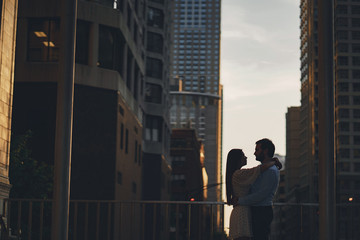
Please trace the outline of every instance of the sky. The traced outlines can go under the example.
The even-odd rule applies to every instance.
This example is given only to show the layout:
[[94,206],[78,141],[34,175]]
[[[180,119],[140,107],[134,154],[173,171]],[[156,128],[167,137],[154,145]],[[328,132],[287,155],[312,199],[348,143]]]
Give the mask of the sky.
[[[226,159],[227,153],[233,148],[242,148],[248,159],[248,168],[258,164],[253,155],[256,141],[262,138],[266,137],[272,140],[276,147],[276,154],[286,155],[285,139],[286,135],[285,115],[289,106],[300,106],[300,31],[299,26],[300,0],[222,0],[221,35],[221,81],[224,87],[223,100],[223,174],[225,178]],[[231,210],[227,209],[225,217],[225,227],[228,227],[228,215]]]

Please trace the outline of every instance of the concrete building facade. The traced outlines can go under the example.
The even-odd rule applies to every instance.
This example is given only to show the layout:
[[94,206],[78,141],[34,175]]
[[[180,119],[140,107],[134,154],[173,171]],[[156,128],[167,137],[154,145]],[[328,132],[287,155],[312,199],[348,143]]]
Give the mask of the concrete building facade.
[[[358,1],[342,0],[334,2],[334,60],[335,91],[334,95],[335,109],[335,144],[336,166],[336,203],[341,204],[347,204],[359,201],[360,197],[357,190],[360,182],[359,157],[360,136],[359,132],[360,106],[359,95],[360,91],[359,84],[360,74],[359,51],[360,27],[359,29],[360,6]],[[323,123],[318,121],[318,66],[323,63],[318,62],[318,1],[302,0],[300,4],[301,54],[301,86],[300,127],[300,135],[299,140],[300,152],[297,160],[299,167],[298,179],[299,183],[297,201],[315,203],[319,200],[318,191],[319,187],[318,182],[318,126]],[[358,234],[358,229],[353,227],[359,224],[352,216],[359,214],[357,209],[347,207],[343,208],[337,207],[337,239],[348,239]],[[315,239],[318,230],[317,208],[303,215],[309,221],[305,221],[303,239]]]
[[[144,112],[141,104],[144,98],[145,54],[144,38],[146,1],[86,1],[78,0],[76,35],[74,105],[70,195],[70,199],[99,200],[118,200],[129,201],[142,199],[143,135]],[[61,62],[59,55],[63,48],[70,47],[60,41],[61,9],[59,1],[21,0],[19,4],[19,10],[16,61],[13,120],[12,125],[14,135],[20,135],[30,129],[33,133],[31,141],[32,158],[52,165],[54,160],[54,150],[57,104],[56,99],[58,82],[63,80],[59,76]],[[141,231],[127,232],[115,228],[103,235],[127,239],[131,236],[135,239],[141,238]],[[128,213],[114,216],[114,225],[121,223],[124,229],[130,223],[125,220]],[[140,218],[140,213],[134,213],[132,218]],[[94,229],[89,229],[89,235]],[[113,210],[118,211],[119,206]]]
[[181,201],[206,201],[207,183],[207,176],[204,164],[204,149],[202,143],[197,138],[195,129],[173,129],[172,132],[171,142],[172,174],[172,200]]
[[171,15],[170,14],[170,1],[164,0],[147,0],[146,13],[145,43],[146,69],[144,79],[144,99],[142,104],[144,112],[144,126],[143,149],[144,153],[143,160],[143,181],[144,189],[142,198],[148,200],[169,200],[170,196],[170,142],[171,132],[169,120],[170,97],[169,94],[169,55]]
[[1,135],[0,140],[0,199],[7,198],[9,197],[9,193],[11,186],[9,182],[9,167],[10,151],[11,129],[12,104],[13,98],[14,72],[15,57],[16,37],[17,24],[18,0],[2,0],[0,6],[1,17],[0,20],[0,97],[0,131]]
[[[74,110],[71,191],[71,199],[104,199],[141,200],[142,132],[143,113],[139,103],[142,99],[145,70],[144,48],[142,40],[144,21],[142,13],[143,9],[131,2],[118,2],[116,6],[110,1],[78,1],[77,23]],[[37,160],[52,164],[55,124],[56,94],[59,64],[59,52],[64,46],[59,37],[60,16],[59,3],[55,1],[35,1],[19,1],[19,12],[14,100],[15,111],[13,113],[13,134],[20,134],[29,129],[34,131],[33,155]],[[31,6],[37,6],[35,12]]]

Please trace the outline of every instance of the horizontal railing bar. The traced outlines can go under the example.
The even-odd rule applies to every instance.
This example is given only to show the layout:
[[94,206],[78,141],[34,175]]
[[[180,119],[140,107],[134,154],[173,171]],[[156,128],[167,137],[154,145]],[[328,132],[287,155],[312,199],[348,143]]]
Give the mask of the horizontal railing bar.
[[[139,200],[129,201],[109,200],[70,200],[70,203],[116,203],[133,204],[131,203],[140,204],[179,204],[202,205],[227,205],[227,203],[225,202],[203,201],[173,201],[151,200]],[[272,206],[315,206],[313,207],[319,206],[319,203],[292,203],[276,202],[272,204],[274,205]],[[17,198],[11,199],[7,198],[3,200],[5,201],[9,201],[16,202],[14,201],[31,202],[52,202],[52,199],[25,199]],[[360,203],[337,203],[336,206],[349,206],[353,207],[360,206]]]

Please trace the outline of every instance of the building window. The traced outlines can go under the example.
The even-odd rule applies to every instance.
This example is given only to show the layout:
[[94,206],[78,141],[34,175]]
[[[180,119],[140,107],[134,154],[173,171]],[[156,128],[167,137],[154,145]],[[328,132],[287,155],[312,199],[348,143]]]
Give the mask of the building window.
[[338,83],[338,91],[341,92],[348,92],[349,90],[349,84],[347,83]]
[[348,31],[339,31],[335,34],[337,34],[336,37],[338,40],[347,40],[348,38]]
[[28,48],[27,57],[28,61],[45,62],[57,62],[59,59],[59,52],[60,30],[60,21],[56,19],[29,19],[28,36]]
[[129,137],[129,133],[128,129],[126,129],[125,136],[125,153],[128,153],[128,147]]
[[360,145],[360,136],[353,136],[353,144],[358,145]]
[[163,38],[161,34],[159,34],[151,32],[147,32],[147,50],[150,51],[158,53],[162,53],[163,51]]
[[338,105],[348,105],[349,103],[349,96],[338,96]]
[[116,29],[100,25],[99,28],[99,36],[98,59],[98,64],[97,62],[98,67],[114,70],[116,70],[122,75],[123,68],[124,48],[125,42],[124,38],[120,32]]
[[354,14],[360,14],[360,6],[358,5],[354,5],[352,6],[351,7],[351,13]]
[[349,127],[349,122],[340,122],[339,125],[340,131],[344,132],[348,132],[350,128]]
[[341,66],[345,66],[348,65],[348,57],[344,56],[339,56],[337,60],[338,60],[338,64]]
[[148,115],[146,118],[145,129],[145,139],[148,141],[161,142],[162,140],[162,120],[160,117]]
[[356,79],[360,79],[360,70],[353,70],[352,73],[353,78]]
[[360,96],[353,96],[353,104],[358,105],[360,105]]
[[142,151],[141,148],[141,144],[139,144],[138,147],[138,162],[139,166],[141,163],[142,153],[141,155]]
[[136,163],[138,159],[137,160],[138,154],[137,156],[138,150],[138,143],[136,139],[135,142],[135,146],[134,155],[134,159],[135,163]]
[[339,117],[342,118],[349,118],[349,109],[339,109]]
[[353,92],[359,92],[360,90],[360,83],[353,83]]
[[[356,172],[360,172],[360,163],[354,163],[354,171]],[[356,150],[360,153],[360,150],[358,149]],[[360,184],[358,184],[359,186],[360,188]],[[358,155],[360,156],[360,154]]]
[[344,79],[348,79],[349,75],[349,71],[347,70],[338,70],[338,77]]
[[339,152],[338,153],[341,158],[349,158],[350,156],[350,150],[348,149],[339,149]]
[[185,156],[172,156],[172,168],[179,167],[183,167],[185,166],[186,160]]
[[353,109],[353,118],[360,119],[360,109]]
[[360,53],[360,44],[354,44],[356,43],[352,44],[352,52],[356,53]]
[[145,101],[148,102],[160,104],[162,99],[162,87],[159,85],[154,84],[146,83],[145,97]]
[[352,25],[352,27],[360,27],[360,18],[353,18],[351,19]]
[[124,139],[124,125],[125,124],[121,123],[120,134],[120,148],[123,149]]
[[152,58],[147,58],[146,61],[146,72],[147,76],[155,78],[157,78],[161,79],[162,77],[162,61],[158,59]]
[[347,14],[348,10],[347,12],[347,5],[337,5],[336,8],[336,13],[341,14]]
[[360,122],[354,122],[353,125],[353,131],[356,132],[360,132]]
[[135,193],[137,192],[137,186],[135,182],[132,182],[132,192]]
[[349,136],[345,135],[341,135],[340,134],[339,139],[340,144],[346,144],[344,145],[349,144]]
[[352,57],[352,65],[355,66],[360,66],[360,57]]
[[162,10],[154,8],[149,7],[147,17],[147,25],[150,26],[159,28],[163,29],[164,15],[162,11]]
[[88,64],[89,43],[89,41],[90,23],[85,21],[79,20],[77,21],[76,34],[76,47],[75,62],[81,64]]

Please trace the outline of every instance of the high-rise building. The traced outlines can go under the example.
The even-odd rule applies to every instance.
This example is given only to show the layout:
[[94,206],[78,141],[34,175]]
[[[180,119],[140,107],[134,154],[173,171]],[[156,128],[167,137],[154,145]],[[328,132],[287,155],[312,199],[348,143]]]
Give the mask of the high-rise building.
[[170,142],[171,130],[169,120],[169,107],[170,103],[169,94],[169,46],[170,24],[169,5],[170,1],[166,0],[148,0],[146,8],[146,26],[144,33],[146,64],[144,93],[144,97],[142,105],[144,110],[143,157],[143,189],[142,198],[146,200],[169,200],[170,196]]
[[286,173],[285,177],[286,179],[285,184],[286,184],[285,188],[287,193],[289,193],[300,187],[300,183],[299,179],[300,175],[299,169],[302,164],[299,160],[300,152],[301,149],[299,145],[301,128],[300,127],[300,107],[289,107],[286,116],[286,158],[287,160],[285,165],[286,169]]
[[[208,174],[208,201],[222,201],[221,155],[222,147],[222,86],[220,82],[220,57],[221,15],[221,0],[176,0],[172,2],[172,27],[171,31],[172,41],[170,56],[171,64],[170,69],[171,99],[172,103],[170,111],[170,122],[172,128],[181,128],[188,127],[196,129],[197,135],[204,145],[205,155],[205,167]],[[221,225],[222,213],[217,210],[217,226]]]
[[8,198],[11,185],[9,183],[9,167],[10,149],[11,127],[12,105],[13,96],[14,74],[15,53],[17,24],[18,0],[2,0],[0,6],[0,57],[0,75],[1,79],[0,84],[0,92],[1,96],[0,103],[1,107],[0,116],[0,133],[1,131],[0,145],[0,199]]
[[[301,129],[300,116],[301,107],[289,107],[286,116],[286,147],[285,180],[285,199],[286,203],[295,204],[299,203],[301,201],[300,194],[303,193],[307,186],[304,182],[299,182],[302,175],[307,174],[301,172],[302,167],[305,163],[301,161],[300,155],[303,151],[300,145],[300,135],[303,129]],[[307,223],[302,224],[302,210],[299,206],[285,205],[281,210],[280,218],[284,219],[284,224],[282,224],[281,236],[286,236],[290,239],[304,239],[304,234],[308,234],[308,230],[301,229],[303,225],[308,226]],[[308,209],[304,209],[306,214]]]
[[[219,68],[220,64],[220,34],[221,0],[215,0],[208,1],[202,0],[177,0],[172,3],[173,22],[172,27],[171,65],[170,71],[171,77],[171,89],[172,105],[170,113],[171,117],[171,126],[176,128],[188,126],[189,125],[197,130],[198,137],[203,141],[205,148],[205,167],[209,174],[209,184],[221,184],[221,138],[222,110],[221,106],[222,94],[222,88],[220,82]],[[208,201],[221,201],[221,185],[208,189]]]
[[[336,179],[336,202],[341,205],[360,201],[360,196],[357,190],[360,188],[360,165],[359,161],[360,153],[360,58],[360,1],[339,0],[334,2],[334,55],[335,63],[334,67],[335,85],[335,127]],[[323,63],[318,62],[318,10],[317,1],[301,0],[301,26],[301,96],[300,119],[301,129],[299,146],[301,150],[299,162],[301,162],[299,180],[301,193],[299,197],[301,202],[318,202],[318,129],[318,125],[323,123],[318,121],[318,65]],[[352,218],[353,214],[359,214],[358,210],[347,207],[341,208],[337,207],[337,239],[347,239],[350,233],[360,230],[352,227],[360,225],[359,221]],[[309,230],[310,235],[307,239],[316,235],[316,211],[315,214],[309,213],[308,226],[304,226],[306,231]]]

